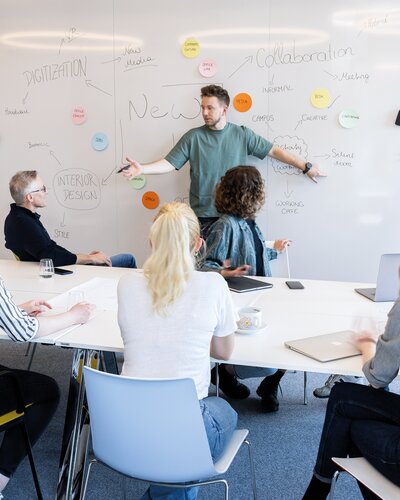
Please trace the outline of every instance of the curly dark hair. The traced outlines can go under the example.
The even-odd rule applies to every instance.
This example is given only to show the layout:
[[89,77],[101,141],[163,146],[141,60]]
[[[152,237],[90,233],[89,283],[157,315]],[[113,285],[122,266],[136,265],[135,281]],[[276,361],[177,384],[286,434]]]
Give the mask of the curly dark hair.
[[230,98],[228,93],[225,89],[220,86],[216,85],[209,85],[202,88],[201,89],[201,97],[217,97],[220,103],[229,106],[230,102]]
[[264,182],[258,169],[252,166],[238,166],[228,170],[217,185],[215,193],[215,206],[218,212],[222,214],[234,215],[245,219],[253,217],[261,208],[265,201]]

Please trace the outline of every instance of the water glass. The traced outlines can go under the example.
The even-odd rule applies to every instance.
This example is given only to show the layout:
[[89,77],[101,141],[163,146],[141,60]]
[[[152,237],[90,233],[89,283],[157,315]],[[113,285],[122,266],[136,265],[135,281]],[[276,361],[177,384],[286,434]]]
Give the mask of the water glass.
[[82,290],[73,290],[68,293],[68,305],[67,310],[69,310],[75,305],[85,300],[84,293]]
[[41,259],[39,265],[39,275],[44,278],[50,278],[53,276],[54,272],[54,268],[52,259],[45,258],[47,259]]

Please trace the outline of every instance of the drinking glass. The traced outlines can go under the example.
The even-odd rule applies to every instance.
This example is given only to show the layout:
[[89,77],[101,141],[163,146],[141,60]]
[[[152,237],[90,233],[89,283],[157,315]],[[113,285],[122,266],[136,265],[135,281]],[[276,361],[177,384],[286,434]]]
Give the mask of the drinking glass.
[[67,310],[69,310],[75,305],[85,300],[84,293],[82,290],[73,290],[68,293],[68,305]]
[[54,272],[54,268],[52,259],[45,258],[47,259],[41,259],[39,265],[39,275],[44,278],[50,278],[53,276]]

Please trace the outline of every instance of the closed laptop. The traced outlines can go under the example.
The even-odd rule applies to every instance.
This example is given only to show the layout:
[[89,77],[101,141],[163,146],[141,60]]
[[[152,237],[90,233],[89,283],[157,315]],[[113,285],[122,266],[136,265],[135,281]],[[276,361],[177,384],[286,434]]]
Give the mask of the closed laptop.
[[321,362],[327,362],[354,356],[361,354],[353,344],[352,339],[355,332],[349,330],[345,330],[317,336],[288,341],[283,344],[289,348],[304,355]]

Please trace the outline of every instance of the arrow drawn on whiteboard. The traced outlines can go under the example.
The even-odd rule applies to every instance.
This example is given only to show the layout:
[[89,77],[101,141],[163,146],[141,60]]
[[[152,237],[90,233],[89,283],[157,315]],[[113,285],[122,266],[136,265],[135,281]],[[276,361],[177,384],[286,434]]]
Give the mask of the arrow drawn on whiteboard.
[[49,153],[57,162],[61,167],[62,165],[61,163],[55,155],[54,151],[52,150],[50,150]]
[[25,105],[27,98],[29,94],[29,92],[27,92],[25,96],[22,100],[22,103]]
[[329,154],[324,154],[322,155],[315,155],[312,157],[318,158],[322,158],[326,159],[330,158],[331,155]]
[[65,212],[64,212],[62,221],[60,222],[60,226],[63,227],[65,227],[66,226],[65,221]]
[[340,98],[342,96],[337,96],[333,101],[328,107],[329,108],[331,108],[336,101],[336,100]]
[[251,64],[253,61],[253,56],[247,56],[246,58],[245,56],[244,62],[227,78],[229,78],[231,77],[245,65],[250,62]]
[[287,185],[286,190],[285,192],[284,190],[284,194],[286,198],[291,198],[289,197],[293,194],[293,190],[289,190],[289,182],[287,178],[286,183]]
[[323,71],[328,74],[330,76],[335,80],[339,77],[338,76],[337,74],[332,74],[325,70]]
[[112,96],[112,94],[111,94],[91,83],[92,80],[85,80],[85,82],[88,87],[92,87],[101,92],[110,96]]
[[117,58],[107,61],[102,62],[102,64],[107,64],[113,62],[119,62],[121,61],[121,57],[117,57]]

